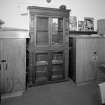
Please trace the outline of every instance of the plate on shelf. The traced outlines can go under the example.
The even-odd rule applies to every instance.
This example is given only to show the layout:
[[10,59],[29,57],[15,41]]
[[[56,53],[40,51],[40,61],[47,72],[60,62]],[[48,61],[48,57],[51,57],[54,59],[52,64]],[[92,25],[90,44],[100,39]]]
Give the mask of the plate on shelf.
[[36,65],[39,66],[44,65],[48,65],[48,61],[37,61]]

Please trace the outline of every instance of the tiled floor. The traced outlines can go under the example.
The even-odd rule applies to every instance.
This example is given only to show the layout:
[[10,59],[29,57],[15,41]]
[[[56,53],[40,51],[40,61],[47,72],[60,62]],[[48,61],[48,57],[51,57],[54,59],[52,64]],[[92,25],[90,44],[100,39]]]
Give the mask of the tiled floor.
[[68,81],[66,82],[65,82],[49,84],[41,86],[34,87],[30,88],[25,92],[23,96],[18,97],[10,99],[6,99],[2,104],[3,105],[101,105],[100,98],[99,90],[98,86],[94,83],[93,83],[86,85],[80,86],[76,86],[72,81]]

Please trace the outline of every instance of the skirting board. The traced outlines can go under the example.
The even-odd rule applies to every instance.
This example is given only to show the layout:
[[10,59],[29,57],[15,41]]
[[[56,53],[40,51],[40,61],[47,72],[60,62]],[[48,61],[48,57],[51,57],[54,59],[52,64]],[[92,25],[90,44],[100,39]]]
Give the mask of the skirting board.
[[22,91],[19,91],[11,93],[3,94],[1,97],[1,99],[3,99],[15,97],[23,95],[24,90],[20,90]]
[[76,83],[77,86],[85,85],[89,84],[94,83],[96,84],[96,80],[89,80],[87,81]]

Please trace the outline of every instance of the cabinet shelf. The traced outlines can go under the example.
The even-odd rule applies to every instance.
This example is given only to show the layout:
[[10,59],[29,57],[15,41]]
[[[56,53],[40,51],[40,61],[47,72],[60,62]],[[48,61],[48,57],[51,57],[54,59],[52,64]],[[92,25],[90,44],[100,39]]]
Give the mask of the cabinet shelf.
[[37,61],[36,64],[36,66],[43,66],[48,65],[48,61]]
[[52,69],[52,72],[63,72],[63,71],[62,67],[61,69]]
[[[61,29],[60,29],[55,33],[62,32],[64,31]],[[56,35],[54,33],[51,34]]]
[[40,70],[36,71],[36,73],[47,73],[47,70],[45,70],[41,71],[43,70],[38,71]]
[[61,70],[62,71],[59,70],[57,71],[52,71],[52,75],[63,75],[65,73]]
[[63,75],[52,75],[51,78],[52,80],[55,79],[53,80],[58,79],[63,79]]
[[36,81],[36,82],[47,81],[49,79],[46,77],[39,77],[41,78],[37,78]]
[[63,45],[63,41],[58,43],[52,42],[52,46],[59,46]]
[[52,64],[63,64],[64,63],[63,60],[52,60]]
[[48,32],[48,30],[35,30],[38,32]]

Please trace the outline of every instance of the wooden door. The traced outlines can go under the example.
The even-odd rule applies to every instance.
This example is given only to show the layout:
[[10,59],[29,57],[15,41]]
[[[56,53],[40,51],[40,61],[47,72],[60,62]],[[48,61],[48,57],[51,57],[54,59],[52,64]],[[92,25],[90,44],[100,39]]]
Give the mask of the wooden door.
[[103,38],[97,38],[97,53],[98,57],[97,64],[97,74],[96,77],[97,75],[96,79],[98,83],[99,82],[100,83],[105,81],[104,67],[99,67],[103,64],[105,64],[105,38],[101,37]]
[[64,51],[57,51],[59,52],[54,51],[56,52],[51,52],[51,78],[52,82],[54,80],[63,80],[65,77],[65,70],[64,57]]
[[4,40],[2,39],[0,39],[0,76],[1,76],[0,80],[1,92],[2,94],[6,93],[10,91],[10,90],[9,86],[10,88],[9,84],[10,86],[9,81],[7,68],[8,64],[7,66],[7,61],[4,51],[5,47],[4,49]]
[[2,59],[3,61],[3,42],[4,41],[0,40],[0,89],[1,95],[3,93],[5,89],[4,88],[4,77],[3,64]]
[[22,90],[25,88],[25,45],[24,47],[25,43],[24,39],[3,39],[1,45],[1,49],[3,50],[0,50],[1,57],[0,55],[1,59],[2,58],[1,62],[2,60],[2,65],[1,63],[2,67],[1,77],[2,85],[2,91],[3,95],[5,93],[9,93],[17,91]]
[[7,80],[7,84],[8,88],[7,91],[9,92],[13,92],[20,91],[25,89],[25,76],[26,70],[25,72],[26,68],[26,52],[25,39],[5,39],[4,42],[4,58],[6,61],[5,70],[7,73],[6,72]]
[[76,42],[76,68],[77,82],[83,82],[91,80],[94,80],[95,79],[96,67],[96,52],[97,54],[96,49],[96,39],[94,38],[80,38],[82,39],[77,39]]
[[98,63],[105,63],[105,38],[97,38],[97,46],[98,58]]
[[13,91],[14,85],[14,70],[13,66],[17,66],[15,64],[14,56],[15,58],[14,54],[16,50],[14,47],[13,49],[14,43],[12,43],[13,41],[8,39],[4,39],[3,42],[3,52],[4,60],[6,61],[4,66],[3,71],[5,72],[4,76],[5,80],[4,84],[5,86],[5,91],[6,93],[11,92]]

